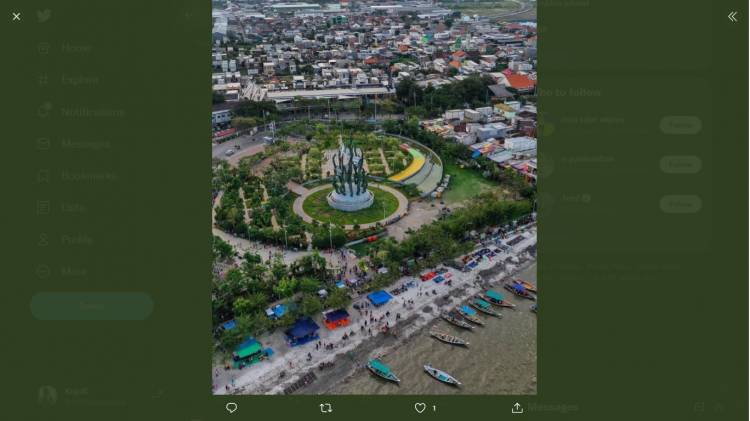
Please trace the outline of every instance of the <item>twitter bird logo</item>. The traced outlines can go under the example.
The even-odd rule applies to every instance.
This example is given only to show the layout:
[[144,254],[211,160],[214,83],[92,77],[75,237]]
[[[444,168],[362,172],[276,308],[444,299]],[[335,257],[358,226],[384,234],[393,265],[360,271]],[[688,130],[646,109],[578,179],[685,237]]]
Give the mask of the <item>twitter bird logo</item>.
[[36,11],[37,19],[39,23],[44,23],[48,21],[51,17],[52,12],[49,8],[44,10],[38,10]]

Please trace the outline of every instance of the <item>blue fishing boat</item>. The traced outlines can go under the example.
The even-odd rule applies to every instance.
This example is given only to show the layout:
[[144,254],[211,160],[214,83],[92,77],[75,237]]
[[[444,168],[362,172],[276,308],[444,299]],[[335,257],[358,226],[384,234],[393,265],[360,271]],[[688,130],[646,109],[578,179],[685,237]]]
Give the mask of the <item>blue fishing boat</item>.
[[513,304],[504,299],[504,296],[496,291],[492,290],[488,290],[480,297],[486,300],[492,304],[502,307],[515,308],[515,304]]
[[425,372],[426,372],[431,376],[436,379],[444,383],[455,386],[459,386],[462,384],[458,380],[449,374],[443,371],[433,367],[429,363],[423,366]]
[[536,294],[537,290],[536,285],[530,282],[524,280],[518,279],[515,280],[513,280],[514,285],[515,284],[519,284],[529,291]]
[[476,311],[468,306],[464,305],[456,308],[460,315],[468,321],[478,325],[484,325],[484,323],[478,315]]
[[503,316],[492,309],[492,305],[488,302],[480,298],[476,298],[470,302],[470,306],[483,313],[493,316],[498,317],[498,318]]
[[400,383],[400,379],[391,371],[389,367],[377,359],[373,359],[367,362],[366,368],[374,374],[386,380],[391,381],[396,383]]
[[504,288],[516,295],[520,297],[535,301],[537,297],[527,290],[522,284],[518,283],[513,283],[509,284],[504,284]]

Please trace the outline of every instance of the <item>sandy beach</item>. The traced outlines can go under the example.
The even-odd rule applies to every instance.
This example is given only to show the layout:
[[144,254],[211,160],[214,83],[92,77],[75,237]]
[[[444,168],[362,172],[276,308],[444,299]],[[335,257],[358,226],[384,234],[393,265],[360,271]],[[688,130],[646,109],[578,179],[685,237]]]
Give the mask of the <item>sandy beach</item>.
[[[423,282],[416,276],[403,277],[389,287],[388,291],[406,285],[413,285],[381,307],[368,306],[365,310],[373,313],[368,316],[352,307],[366,303],[366,296],[354,297],[352,306],[347,309],[351,316],[351,326],[330,331],[323,325],[321,314],[313,319],[321,326],[319,342],[332,345],[333,349],[316,348],[316,341],[292,348],[287,345],[282,332],[277,331],[257,338],[265,347],[272,347],[274,354],[271,359],[242,369],[225,370],[221,361],[214,361],[213,375],[213,394],[282,394],[291,392],[303,394],[346,393],[359,393],[345,384],[362,369],[362,365],[371,358],[388,356],[416,335],[423,334],[439,317],[441,311],[451,309],[481,291],[534,265],[534,254],[528,251],[536,246],[536,225],[530,224],[510,233],[507,238],[522,237],[514,246],[508,246],[493,258],[483,258],[474,270],[465,273],[449,267],[451,285],[429,281]],[[511,391],[515,393],[535,393],[535,367],[533,388],[527,385]],[[381,333],[379,327],[386,324],[391,328],[387,334]],[[333,363],[332,367],[319,369],[320,363]],[[341,336],[351,332],[355,334],[344,340]],[[377,322],[364,324],[373,316]],[[533,352],[535,361],[535,335],[534,331]],[[509,311],[528,312],[528,308]],[[431,393],[424,390],[418,393]],[[304,376],[308,381],[301,381]]]

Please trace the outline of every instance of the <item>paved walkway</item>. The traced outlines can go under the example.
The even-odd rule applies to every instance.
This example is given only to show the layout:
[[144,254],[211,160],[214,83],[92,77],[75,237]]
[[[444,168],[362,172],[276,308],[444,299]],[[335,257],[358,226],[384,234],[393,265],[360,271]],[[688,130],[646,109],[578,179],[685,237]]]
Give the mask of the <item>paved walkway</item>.
[[416,230],[423,225],[432,221],[437,220],[440,216],[440,209],[446,207],[427,199],[423,199],[411,202],[410,208],[410,212],[408,213],[398,221],[388,226],[387,229],[389,236],[398,241],[405,239],[408,236],[407,231],[411,230]]
[[382,148],[378,148],[379,153],[383,164],[384,166],[385,174],[390,176],[391,172],[390,167],[387,160],[386,159]]
[[[409,201],[402,193],[395,189],[385,185],[373,183],[369,185],[374,188],[378,188],[394,195],[398,201],[398,206],[395,212],[383,219],[371,223],[359,224],[360,229],[366,229],[374,226],[379,223],[384,226],[387,225],[387,221],[391,220],[397,216],[403,217],[408,213]],[[294,212],[302,218],[306,223],[312,223],[313,218],[306,214],[303,208],[303,203],[307,197],[314,193],[324,189],[331,188],[330,183],[307,190],[294,201],[293,208]],[[344,229],[352,230],[354,225],[344,225]]]
[[239,195],[241,200],[242,206],[243,219],[246,224],[249,225],[251,224],[251,219],[249,215],[249,209],[247,209],[245,196],[243,188],[239,188]]
[[212,225],[215,224],[216,212],[217,207],[221,204],[221,200],[225,191],[221,190],[214,199],[214,202],[212,208],[212,220],[211,218]]
[[[236,237],[217,228],[213,228],[212,233],[231,245],[238,252],[239,256],[235,261],[240,264],[244,253],[248,251],[259,255],[264,262],[268,262],[276,255],[282,255],[284,263],[288,265],[304,256],[311,255],[313,251],[302,250],[296,251],[273,245],[248,240]],[[327,260],[328,266],[338,269],[346,265],[339,252],[330,253],[329,251],[321,250],[318,253]]]
[[292,192],[296,194],[301,196],[309,193],[309,190],[302,185],[298,183],[292,181],[288,181],[287,186],[288,189]]
[[328,174],[334,174],[333,160],[333,156],[336,154],[337,150],[325,150],[324,153],[321,168],[321,178],[327,178]]

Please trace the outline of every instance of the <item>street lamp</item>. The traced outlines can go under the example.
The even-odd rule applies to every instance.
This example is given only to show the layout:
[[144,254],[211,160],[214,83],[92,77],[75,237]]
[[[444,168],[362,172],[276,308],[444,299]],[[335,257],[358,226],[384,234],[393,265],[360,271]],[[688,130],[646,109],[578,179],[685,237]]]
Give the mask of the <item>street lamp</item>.
[[285,248],[289,249],[288,248],[287,229],[286,227],[285,220],[284,218],[283,225],[284,232],[285,238]]

